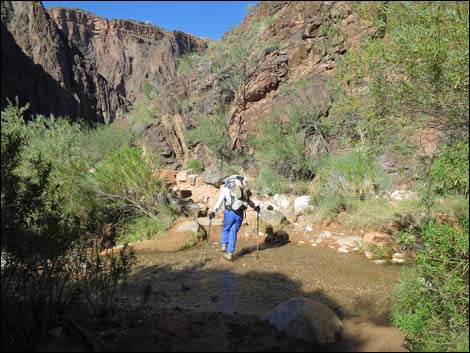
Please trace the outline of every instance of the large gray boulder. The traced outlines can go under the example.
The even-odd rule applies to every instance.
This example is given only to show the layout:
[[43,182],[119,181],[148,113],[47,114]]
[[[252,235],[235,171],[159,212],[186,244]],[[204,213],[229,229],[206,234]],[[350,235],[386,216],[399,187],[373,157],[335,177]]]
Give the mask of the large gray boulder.
[[228,175],[214,168],[210,168],[212,169],[206,169],[206,170],[203,174],[204,179],[206,184],[213,185],[218,188],[223,184],[225,179]]
[[289,222],[286,217],[283,213],[277,210],[262,210],[260,213],[260,219],[268,228],[269,226],[275,229],[276,229],[283,225],[288,224]]
[[316,301],[303,297],[294,297],[282,303],[261,318],[277,328],[296,338],[298,338],[310,343],[325,345],[334,342],[336,334],[341,331],[343,325],[341,321],[333,311],[326,306]]

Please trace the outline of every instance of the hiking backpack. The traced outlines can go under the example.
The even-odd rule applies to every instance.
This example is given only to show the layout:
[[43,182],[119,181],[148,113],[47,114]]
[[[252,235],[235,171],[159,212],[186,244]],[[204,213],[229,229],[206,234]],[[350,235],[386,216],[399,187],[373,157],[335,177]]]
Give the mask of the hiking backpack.
[[248,208],[248,196],[249,192],[246,188],[247,184],[247,180],[243,176],[237,175],[231,175],[225,179],[225,186],[230,189],[231,205],[232,210],[238,212],[242,212]]

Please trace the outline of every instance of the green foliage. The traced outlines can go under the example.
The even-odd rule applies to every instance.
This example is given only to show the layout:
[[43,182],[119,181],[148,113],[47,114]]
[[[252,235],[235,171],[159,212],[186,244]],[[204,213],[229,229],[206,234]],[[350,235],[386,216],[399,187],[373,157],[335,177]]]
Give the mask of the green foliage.
[[169,212],[164,212],[162,207],[157,219],[150,217],[146,215],[138,216],[125,224],[123,232],[118,238],[116,242],[119,244],[131,243],[137,241],[151,239],[157,235],[169,229],[173,221],[173,215]]
[[[363,227],[376,227],[378,228],[387,223],[395,223],[405,227],[411,224],[417,227],[423,224],[423,213],[425,209],[418,199],[410,199],[401,201],[393,204],[381,197],[373,196],[362,201],[359,199],[350,199],[344,202],[338,197],[328,200],[325,199],[316,211],[316,216],[318,219],[327,218],[333,218],[338,210],[347,209],[347,213],[338,215],[338,220],[343,224],[351,228]],[[334,202],[337,202],[336,208],[330,208]]]
[[341,211],[354,208],[354,202],[360,200],[362,201],[381,192],[388,186],[389,180],[387,176],[377,161],[373,158],[366,155],[360,150],[352,150],[343,155],[327,157],[321,160],[317,167],[317,173],[314,182],[314,190],[313,201],[320,209],[324,217],[333,217]]
[[160,203],[158,195],[163,193],[164,190],[161,181],[153,176],[153,171],[158,167],[158,163],[149,156],[147,156],[145,161],[142,149],[137,147],[126,147],[122,149],[108,154],[105,159],[96,165],[96,171],[93,175],[93,179],[96,184],[98,195],[102,197],[111,209],[120,209],[133,214],[137,213],[144,214],[158,222],[160,213],[172,213],[168,205]]
[[190,235],[189,239],[183,244],[179,250],[185,250],[190,248],[196,245],[198,241],[198,234],[197,234],[193,232]]
[[258,159],[268,168],[290,181],[307,180],[311,179],[314,174],[316,162],[328,153],[326,141],[330,129],[326,118],[320,108],[322,104],[317,97],[318,92],[314,92],[316,86],[307,80],[300,80],[281,88],[281,97],[287,101],[282,108],[278,109],[266,119],[262,120],[257,129],[248,140],[249,144],[253,148]]
[[82,135],[81,141],[82,154],[88,167],[92,167],[106,156],[109,152],[118,150],[131,144],[132,140],[131,132],[124,127],[116,124],[110,124],[108,125],[100,125],[93,128],[84,128]]
[[64,119],[40,116],[27,123],[23,120],[22,109],[17,106],[10,105],[1,113],[2,123],[2,138],[9,133],[17,133],[24,136],[27,147],[21,151],[21,161],[18,167],[18,172],[25,177],[29,177],[34,169],[31,162],[39,158],[51,165],[51,182],[60,186],[62,191],[62,207],[69,211],[73,210],[79,213],[84,213],[94,204],[89,202],[92,189],[86,177],[88,173],[88,168],[82,144],[83,132],[86,127],[71,123]]
[[129,128],[133,138],[135,138],[140,135],[141,135],[146,126],[154,122],[156,118],[156,114],[154,108],[152,108],[151,101],[145,99],[140,101],[133,104],[132,108],[128,114],[128,128]]
[[375,244],[371,244],[368,249],[372,252],[374,261],[375,260],[385,259],[391,257],[393,253],[393,249],[389,246],[379,246]]
[[259,190],[264,193],[269,195],[273,195],[281,193],[285,184],[284,178],[269,168],[263,167],[260,171],[258,177],[255,182],[253,186],[254,189]]
[[411,227],[410,227],[403,230],[399,230],[397,233],[397,240],[400,246],[403,250],[411,250],[415,247],[416,243],[416,241],[415,230]]
[[223,161],[232,161],[235,157],[235,153],[231,147],[231,143],[228,131],[228,128],[224,113],[220,112],[214,116],[200,116],[198,120],[198,124],[196,128],[188,132],[186,138],[193,143],[202,143],[218,158]]
[[144,93],[148,100],[149,99],[154,99],[157,95],[157,93],[154,86],[148,81],[143,81],[141,85],[140,90],[143,94]]
[[197,52],[188,52],[180,57],[176,58],[177,64],[177,75],[182,76],[190,71],[203,65],[208,62],[208,58],[206,56],[202,55]]
[[469,43],[468,2],[362,2],[355,7],[361,18],[370,21],[377,27],[377,33],[365,39],[358,50],[350,51],[338,65],[336,76],[337,82],[341,82],[331,113],[336,128],[335,135],[340,136],[347,142],[360,145],[369,150],[378,151],[390,148],[400,151],[415,147],[413,141],[409,137],[424,128],[438,128],[450,137],[464,139],[468,138],[468,61]]
[[428,182],[432,185],[434,193],[439,195],[450,194],[458,194],[468,196],[469,190],[469,143],[461,141],[450,145],[444,146],[443,150],[437,156],[433,162],[430,169],[430,179]]
[[[124,283],[130,270],[135,263],[135,255],[124,247],[123,252],[118,257],[113,254],[108,254],[103,258],[98,255],[101,249],[100,227],[92,211],[87,217],[81,218],[65,208],[63,202],[64,191],[61,186],[52,182],[53,164],[45,161],[40,157],[25,157],[30,137],[21,129],[12,129],[10,124],[4,132],[2,128],[1,153],[1,235],[2,257],[1,305],[2,319],[2,349],[9,351],[38,349],[44,341],[47,330],[52,322],[66,318],[72,313],[90,305],[97,317],[110,305],[117,288]],[[30,168],[27,176],[21,168],[26,161]]]
[[310,157],[305,153],[304,146],[304,134],[298,122],[294,120],[286,124],[282,124],[278,116],[272,116],[268,119],[266,119],[261,122],[259,131],[252,144],[258,151],[257,155],[260,160],[272,170],[285,177],[292,180],[311,177],[313,174],[314,164]]
[[469,347],[468,335],[469,293],[468,276],[469,237],[468,215],[460,219],[461,230],[457,230],[448,224],[429,223],[422,231],[421,236],[425,243],[424,247],[418,254],[415,260],[413,268],[403,279],[396,293],[396,303],[393,309],[392,318],[395,325],[404,332],[412,347],[412,351],[468,351]]
[[186,166],[186,169],[192,169],[196,174],[200,174],[203,170],[203,168],[201,163],[199,160],[195,159],[188,162]]

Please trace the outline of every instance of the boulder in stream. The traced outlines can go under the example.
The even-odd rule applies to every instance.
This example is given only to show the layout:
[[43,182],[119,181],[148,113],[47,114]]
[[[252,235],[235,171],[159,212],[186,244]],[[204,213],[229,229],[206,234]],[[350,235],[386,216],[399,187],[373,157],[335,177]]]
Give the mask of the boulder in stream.
[[294,297],[282,303],[261,318],[277,328],[296,338],[301,339],[307,342],[323,345],[329,344],[335,341],[336,334],[341,331],[343,324],[336,314],[328,307],[316,301],[301,296],[299,297]]

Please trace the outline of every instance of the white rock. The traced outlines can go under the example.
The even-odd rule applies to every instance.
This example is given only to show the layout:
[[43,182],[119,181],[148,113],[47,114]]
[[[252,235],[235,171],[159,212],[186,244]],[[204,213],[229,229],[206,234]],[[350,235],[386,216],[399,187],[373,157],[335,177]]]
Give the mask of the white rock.
[[398,259],[405,259],[405,255],[401,253],[394,253],[392,257]]
[[314,231],[312,230],[314,229],[310,226],[306,226],[305,231],[310,232]]
[[305,244],[305,242],[303,241],[298,241],[298,244]]
[[277,194],[273,196],[273,198],[275,202],[280,208],[285,209],[289,207],[290,206],[290,202],[287,199],[285,195],[281,195]]
[[365,255],[367,259],[371,259],[375,256],[374,255],[371,251],[365,251],[364,254]]
[[337,251],[340,253],[349,253],[349,250],[348,249],[344,247],[339,247]]
[[294,203],[294,208],[296,215],[305,211],[312,210],[313,208],[310,204],[310,196],[306,195],[304,196],[302,196],[295,198]]
[[397,264],[402,264],[406,262],[406,260],[404,259],[396,258],[392,258],[392,263]]

